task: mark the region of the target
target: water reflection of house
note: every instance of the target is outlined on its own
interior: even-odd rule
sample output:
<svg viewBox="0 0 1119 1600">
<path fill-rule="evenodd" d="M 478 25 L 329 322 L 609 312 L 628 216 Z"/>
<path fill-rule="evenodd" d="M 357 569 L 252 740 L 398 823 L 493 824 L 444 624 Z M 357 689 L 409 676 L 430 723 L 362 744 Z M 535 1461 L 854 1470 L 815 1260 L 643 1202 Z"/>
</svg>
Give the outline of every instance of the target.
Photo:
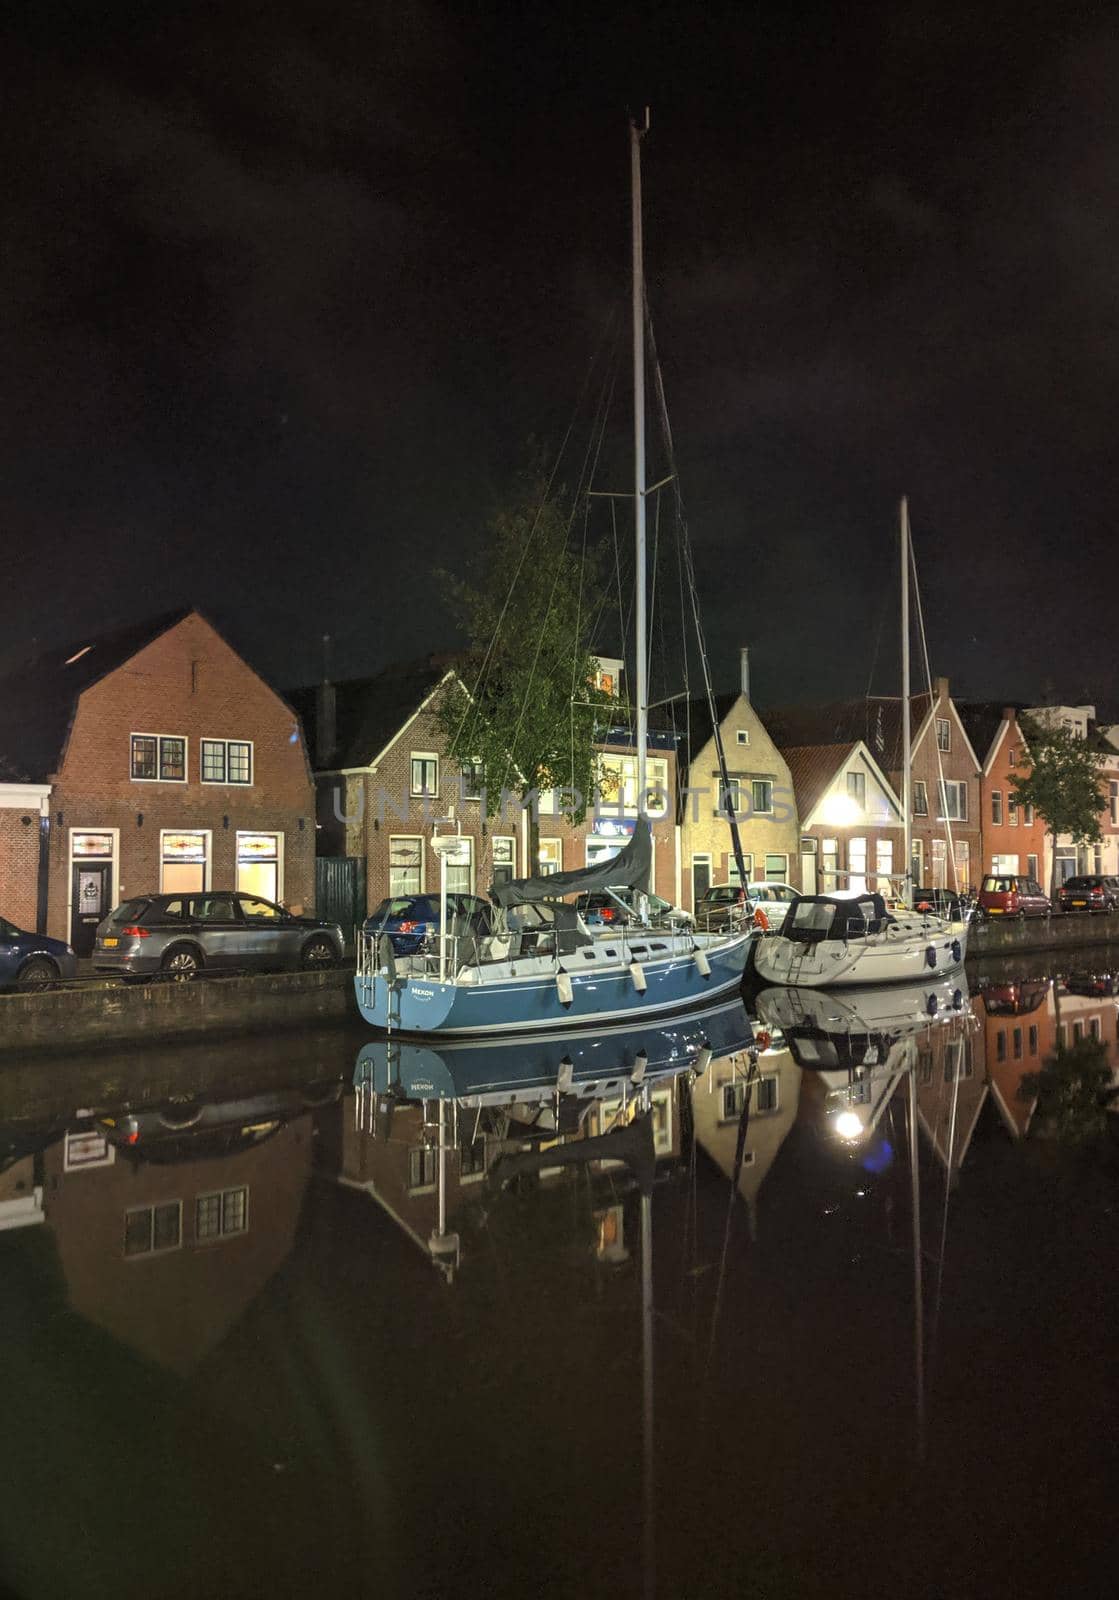
<svg viewBox="0 0 1119 1600">
<path fill-rule="evenodd" d="M 958 1170 L 966 1155 L 988 1091 L 984 1029 L 976 1024 L 979 1002 L 973 1000 L 971 1009 L 950 1024 L 933 1025 L 914 1037 L 918 1121 L 941 1162 Z"/>
<path fill-rule="evenodd" d="M 35 1160 L 33 1154 L 25 1154 L 0 1165 L 0 1231 L 40 1223 L 44 1220 L 42 1204 L 42 1189 L 35 1181 Z"/>
<path fill-rule="evenodd" d="M 125 1343 L 163 1365 L 186 1374 L 219 1343 L 291 1252 L 311 1165 L 311 1118 L 308 1113 L 292 1121 L 262 1142 L 220 1157 L 185 1159 L 165 1164 L 116 1153 L 116 1158 L 76 1165 L 68 1161 L 65 1137 L 44 1152 L 45 1219 L 54 1234 L 72 1308 Z"/>
<path fill-rule="evenodd" d="M 972 1003 L 984 1037 L 986 1068 L 992 1099 L 1008 1132 L 1016 1139 L 1026 1136 L 1036 1100 L 1023 1101 L 1018 1090 L 1027 1073 L 1039 1071 L 1045 1059 L 1054 1052 L 1055 1033 L 1050 980 L 1046 979 L 1016 980 L 988 985 Z"/>
<path fill-rule="evenodd" d="M 786 1047 L 763 1050 L 758 1057 L 758 1077 L 752 1088 L 747 1142 L 738 1187 L 748 1209 L 752 1233 L 756 1229 L 758 1193 L 795 1121 L 800 1094 L 802 1071 Z M 727 1177 L 732 1178 L 749 1061 L 746 1055 L 736 1055 L 713 1061 L 693 1086 L 692 1097 L 695 1137 L 701 1148 Z"/>
</svg>

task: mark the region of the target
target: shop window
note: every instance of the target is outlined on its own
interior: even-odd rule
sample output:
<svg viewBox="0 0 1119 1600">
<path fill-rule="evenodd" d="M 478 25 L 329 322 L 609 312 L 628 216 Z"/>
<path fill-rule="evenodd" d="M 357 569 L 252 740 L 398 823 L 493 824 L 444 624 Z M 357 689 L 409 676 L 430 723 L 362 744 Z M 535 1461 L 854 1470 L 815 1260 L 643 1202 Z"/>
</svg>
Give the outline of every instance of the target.
<svg viewBox="0 0 1119 1600">
<path fill-rule="evenodd" d="M 153 1206 L 131 1208 L 124 1213 L 124 1255 L 128 1257 L 151 1254 L 177 1248 L 181 1245 L 181 1201 L 177 1200 Z"/>
<path fill-rule="evenodd" d="M 133 781 L 156 782 L 186 782 L 186 738 L 178 736 L 131 734 L 131 777 Z"/>
</svg>

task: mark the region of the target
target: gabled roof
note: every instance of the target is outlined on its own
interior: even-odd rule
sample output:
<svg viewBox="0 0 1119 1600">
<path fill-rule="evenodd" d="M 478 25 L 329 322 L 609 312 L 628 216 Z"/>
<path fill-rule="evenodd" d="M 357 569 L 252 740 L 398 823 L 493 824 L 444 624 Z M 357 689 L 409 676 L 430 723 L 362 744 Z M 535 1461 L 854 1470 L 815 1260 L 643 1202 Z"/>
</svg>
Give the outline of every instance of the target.
<svg viewBox="0 0 1119 1600">
<path fill-rule="evenodd" d="M 781 752 L 790 769 L 798 814 L 803 825 L 832 783 L 837 772 L 846 765 L 856 747 L 856 741 L 842 743 L 781 748 Z"/>
<path fill-rule="evenodd" d="M 401 729 L 416 713 L 460 659 L 448 653 L 391 665 L 374 676 L 334 683 L 336 729 L 335 754 L 329 763 L 332 768 L 345 769 L 371 766 Z M 318 686 L 309 686 L 286 692 L 286 698 L 301 715 L 310 751 L 318 751 Z"/>
<path fill-rule="evenodd" d="M 58 769 L 79 695 L 192 613 L 188 607 L 100 635 L 85 635 L 60 648 L 45 652 L 0 680 L 0 778 L 39 782 Z"/>
</svg>

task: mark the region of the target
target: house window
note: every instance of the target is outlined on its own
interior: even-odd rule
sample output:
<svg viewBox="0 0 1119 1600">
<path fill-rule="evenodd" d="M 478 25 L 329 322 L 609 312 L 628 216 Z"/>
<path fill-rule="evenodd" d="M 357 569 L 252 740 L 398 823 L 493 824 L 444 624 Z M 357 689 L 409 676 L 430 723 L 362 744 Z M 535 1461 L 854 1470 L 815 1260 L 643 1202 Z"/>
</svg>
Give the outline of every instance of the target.
<svg viewBox="0 0 1119 1600">
<path fill-rule="evenodd" d="M 913 812 L 915 816 L 927 817 L 928 813 L 927 788 L 925 780 L 914 780 L 913 787 Z"/>
<path fill-rule="evenodd" d="M 1007 801 L 1007 817 L 1008 825 L 1014 827 L 1018 826 L 1019 819 L 1018 804 L 1016 796 L 1012 794 L 1008 794 Z"/>
<path fill-rule="evenodd" d="M 938 816 L 940 820 L 951 820 L 966 821 L 968 814 L 966 782 L 960 781 L 944 780 L 939 784 L 940 806 Z"/>
<path fill-rule="evenodd" d="M 787 883 L 788 873 L 788 856 L 784 854 L 766 854 L 765 859 L 765 881 Z"/>
<path fill-rule="evenodd" d="M 751 1113 L 768 1114 L 778 1110 L 778 1078 L 773 1075 L 764 1075 L 754 1080 L 751 1095 Z M 741 1116 L 745 1105 L 747 1084 L 743 1078 L 723 1085 L 721 1091 L 721 1122 L 737 1121 Z"/>
<path fill-rule="evenodd" d="M 439 766 L 438 757 L 433 754 L 412 752 L 411 757 L 411 792 L 412 796 L 437 797 L 439 793 Z"/>
<path fill-rule="evenodd" d="M 833 891 L 837 887 L 838 865 L 838 839 L 824 837 L 821 841 L 820 854 L 821 890 L 826 893 Z"/>
<path fill-rule="evenodd" d="M 465 800 L 477 800 L 481 798 L 484 782 L 484 773 L 482 763 L 477 760 L 469 760 L 462 763 L 461 770 L 461 797 Z"/>
<path fill-rule="evenodd" d="M 737 863 L 734 858 L 733 854 L 727 854 L 726 861 L 727 882 L 735 885 L 741 881 Z M 743 853 L 743 865 L 745 870 L 747 883 L 753 880 L 753 854 Z"/>
<path fill-rule="evenodd" d="M 1001 790 L 993 790 L 991 794 L 991 810 L 992 814 L 991 819 L 993 825 L 1001 825 L 1003 821 L 1003 796 Z"/>
<path fill-rule="evenodd" d="M 389 896 L 419 894 L 423 888 L 423 838 L 414 836 L 391 836 L 390 840 L 389 863 Z"/>
<path fill-rule="evenodd" d="M 494 836 L 492 843 L 493 884 L 505 884 L 515 877 L 515 837 Z"/>
<path fill-rule="evenodd" d="M 970 841 L 957 839 L 953 841 L 956 876 L 955 886 L 958 891 L 962 892 L 970 888 Z"/>
<path fill-rule="evenodd" d="M 550 875 L 562 870 L 562 862 L 563 850 L 562 840 L 557 838 L 541 838 L 539 842 L 538 859 L 538 872 L 542 875 Z"/>
<path fill-rule="evenodd" d="M 638 761 L 636 755 L 611 752 L 599 757 L 597 782 L 599 807 L 627 815 L 637 815 L 637 800 Z M 647 788 L 645 811 L 649 816 L 665 816 L 668 811 L 668 763 L 666 758 L 649 756 L 646 765 Z"/>
<path fill-rule="evenodd" d="M 460 837 L 456 851 L 447 855 L 447 887 L 449 892 L 472 894 L 474 890 L 473 847 L 474 841 L 470 836 Z"/>
<path fill-rule="evenodd" d="M 181 1243 L 181 1201 L 177 1200 L 153 1206 L 131 1208 L 124 1213 L 124 1256 L 129 1257 L 148 1254 L 178 1248 Z"/>
<path fill-rule="evenodd" d="M 1038 1052 L 1039 1031 L 1037 1024 L 1029 1025 L 1028 1034 L 1028 1052 L 1030 1056 L 1036 1056 Z"/>
<path fill-rule="evenodd" d="M 763 1114 L 775 1112 L 778 1108 L 778 1080 L 776 1076 L 770 1075 L 763 1075 L 757 1082 L 755 1088 L 754 1108 L 758 1113 Z"/>
<path fill-rule="evenodd" d="M 736 778 L 730 778 L 720 790 L 720 806 L 718 814 L 725 816 L 732 812 L 737 816 L 741 814 L 742 809 L 740 780 Z"/>
<path fill-rule="evenodd" d="M 1027 873 L 1030 878 L 1036 880 L 1039 874 L 1038 871 L 1039 863 L 1037 854 L 1027 854 Z"/>
<path fill-rule="evenodd" d="M 876 844 L 876 859 L 877 885 L 878 892 L 888 895 L 891 891 L 891 877 L 893 870 L 893 841 L 889 839 L 877 839 Z"/>
<path fill-rule="evenodd" d="M 1023 819 L 1024 825 L 1028 827 L 1033 826 L 1035 815 L 1033 803 L 1026 803 L 1023 809 Z"/>
<path fill-rule="evenodd" d="M 248 1191 L 247 1185 L 197 1197 L 195 1207 L 195 1229 L 196 1239 L 201 1242 L 245 1233 L 247 1229 L 247 1213 Z"/>
<path fill-rule="evenodd" d="M 160 890 L 165 893 L 204 891 L 207 886 L 207 868 L 210 838 L 209 832 L 183 832 L 160 830 Z"/>
<path fill-rule="evenodd" d="M 771 814 L 773 809 L 772 802 L 773 784 L 771 780 L 765 779 L 754 779 L 751 784 L 751 796 L 752 810 L 754 814 Z"/>
<path fill-rule="evenodd" d="M 847 795 L 856 805 L 861 813 L 865 810 L 866 778 L 865 773 L 858 771 L 847 771 L 846 776 Z"/>
<path fill-rule="evenodd" d="M 436 1180 L 437 1151 L 433 1148 L 425 1145 L 412 1147 L 409 1151 L 408 1180 L 408 1190 L 416 1190 L 434 1187 Z"/>
<path fill-rule="evenodd" d="M 918 1054 L 918 1081 L 924 1085 L 930 1084 L 932 1080 L 934 1062 L 931 1050 L 921 1049 Z"/>
<path fill-rule="evenodd" d="M 931 842 L 931 854 L 932 888 L 947 888 L 947 844 L 943 838 L 934 838 Z"/>
<path fill-rule="evenodd" d="M 253 747 L 250 741 L 203 739 L 201 743 L 201 779 L 202 783 L 231 784 L 246 786 L 252 783 Z"/>
<path fill-rule="evenodd" d="M 1110 820 L 1113 826 L 1119 825 L 1119 783 L 1115 780 L 1109 780 L 1109 798 Z"/>
<path fill-rule="evenodd" d="M 693 854 L 691 867 L 692 879 L 693 908 L 711 885 L 711 854 Z"/>
<path fill-rule="evenodd" d="M 749 746 L 749 730 L 741 729 L 736 732 L 736 738 L 738 746 Z"/>
<path fill-rule="evenodd" d="M 865 837 L 852 837 L 848 844 L 848 871 L 847 888 L 857 892 L 866 891 L 867 851 L 867 841 Z"/>
<path fill-rule="evenodd" d="M 484 1137 L 480 1137 L 471 1142 L 463 1144 L 460 1148 L 460 1176 L 464 1178 L 481 1175 L 486 1171 L 486 1141 Z"/>
<path fill-rule="evenodd" d="M 237 839 L 236 886 L 238 890 L 275 901 L 282 895 L 283 834 L 238 832 Z"/>
<path fill-rule="evenodd" d="M 949 752 L 951 748 L 951 742 L 950 721 L 945 718 L 936 718 L 936 736 L 938 749 L 942 752 Z"/>
<path fill-rule="evenodd" d="M 1016 1061 L 1022 1059 L 1023 1049 L 1023 1036 L 1021 1027 L 1018 1026 L 1013 1029 L 1012 1039 L 1013 1045 L 1013 1057 Z"/>
<path fill-rule="evenodd" d="M 996 1035 L 996 1056 L 998 1061 L 1002 1062 L 1006 1060 L 1007 1055 L 1006 1034 L 1005 1029 L 999 1029 Z"/>
<path fill-rule="evenodd" d="M 1099 1017 L 1094 1017 L 1089 1019 L 1089 1034 L 1092 1039 L 1099 1040 L 1101 1036 L 1101 1026 Z"/>
<path fill-rule="evenodd" d="M 132 734 L 131 739 L 131 776 L 134 781 L 186 782 L 186 739 L 179 736 Z"/>
<path fill-rule="evenodd" d="M 1072 1030 L 1073 1045 L 1081 1043 L 1083 1039 L 1083 1022 L 1078 1020 L 1073 1023 Z"/>
<path fill-rule="evenodd" d="M 957 1077 L 961 1080 L 971 1078 L 973 1074 L 973 1066 L 970 1053 L 965 1040 L 954 1040 L 946 1043 L 944 1059 L 944 1081 L 948 1083 L 955 1081 Z"/>
<path fill-rule="evenodd" d="M 1008 764 L 1010 768 L 1014 768 L 1017 764 L 1015 747 L 1010 747 L 1008 751 Z"/>
</svg>

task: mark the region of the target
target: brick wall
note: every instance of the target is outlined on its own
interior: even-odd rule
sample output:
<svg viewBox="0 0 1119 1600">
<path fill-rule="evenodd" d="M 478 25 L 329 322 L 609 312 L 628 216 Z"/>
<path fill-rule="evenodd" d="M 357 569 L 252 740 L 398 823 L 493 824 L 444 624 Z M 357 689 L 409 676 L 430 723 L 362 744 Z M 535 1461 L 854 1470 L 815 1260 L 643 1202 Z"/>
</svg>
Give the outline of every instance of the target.
<svg viewBox="0 0 1119 1600">
<path fill-rule="evenodd" d="M 276 832 L 283 835 L 282 899 L 311 911 L 314 898 L 314 792 L 297 717 L 201 616 L 193 613 L 81 695 L 52 794 L 48 932 L 59 937 L 69 937 L 70 831 L 119 829 L 115 898 L 160 890 L 160 829 L 210 831 L 210 884 L 216 889 L 236 886 L 236 831 Z M 187 739 L 186 783 L 136 781 L 131 778 L 130 737 L 134 733 L 178 735 Z M 247 786 L 204 784 L 200 781 L 200 742 L 205 736 L 253 742 L 253 782 Z"/>
<path fill-rule="evenodd" d="M 0 807 L 0 914 L 19 927 L 32 931 L 36 928 L 39 849 L 39 812 L 37 801 L 34 806 L 23 809 Z"/>
</svg>

